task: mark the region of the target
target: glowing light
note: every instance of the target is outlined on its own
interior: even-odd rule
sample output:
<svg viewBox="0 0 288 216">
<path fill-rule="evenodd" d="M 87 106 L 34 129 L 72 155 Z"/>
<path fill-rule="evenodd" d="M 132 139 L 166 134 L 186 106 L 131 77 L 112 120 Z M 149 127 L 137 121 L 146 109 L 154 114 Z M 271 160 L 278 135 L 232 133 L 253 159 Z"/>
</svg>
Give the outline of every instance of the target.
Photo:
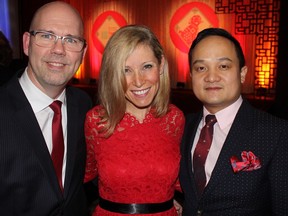
<svg viewBox="0 0 288 216">
<path fill-rule="evenodd" d="M 261 66 L 261 70 L 258 74 L 259 77 L 258 78 L 260 87 L 264 88 L 268 88 L 269 84 L 270 72 L 270 64 L 262 64 Z"/>
</svg>

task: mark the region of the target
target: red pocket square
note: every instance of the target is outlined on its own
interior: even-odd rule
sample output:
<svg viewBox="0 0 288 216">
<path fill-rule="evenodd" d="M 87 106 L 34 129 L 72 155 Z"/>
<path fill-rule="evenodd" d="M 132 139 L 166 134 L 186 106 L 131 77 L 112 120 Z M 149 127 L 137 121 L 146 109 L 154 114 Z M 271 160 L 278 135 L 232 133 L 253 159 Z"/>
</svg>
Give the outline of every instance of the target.
<svg viewBox="0 0 288 216">
<path fill-rule="evenodd" d="M 252 171 L 261 168 L 261 166 L 259 158 L 254 155 L 251 151 L 244 151 L 241 153 L 242 161 L 239 160 L 236 156 L 232 156 L 230 159 L 231 163 L 234 173 L 236 173 L 242 171 Z"/>
</svg>

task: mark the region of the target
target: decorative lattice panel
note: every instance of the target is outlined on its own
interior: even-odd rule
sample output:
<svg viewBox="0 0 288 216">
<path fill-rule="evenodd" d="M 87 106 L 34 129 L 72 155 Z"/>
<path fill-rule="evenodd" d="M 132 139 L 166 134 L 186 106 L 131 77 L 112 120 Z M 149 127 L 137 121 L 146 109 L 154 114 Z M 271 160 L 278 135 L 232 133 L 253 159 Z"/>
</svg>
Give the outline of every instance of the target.
<svg viewBox="0 0 288 216">
<path fill-rule="evenodd" d="M 278 43 L 278 38 L 280 15 L 280 0 L 215 0 L 215 12 L 219 14 L 235 14 L 235 34 L 242 34 L 246 35 L 251 34 L 255 35 L 256 39 L 255 48 L 255 78 L 254 87 L 256 95 L 265 96 L 274 98 L 276 86 L 277 65 Z"/>
</svg>

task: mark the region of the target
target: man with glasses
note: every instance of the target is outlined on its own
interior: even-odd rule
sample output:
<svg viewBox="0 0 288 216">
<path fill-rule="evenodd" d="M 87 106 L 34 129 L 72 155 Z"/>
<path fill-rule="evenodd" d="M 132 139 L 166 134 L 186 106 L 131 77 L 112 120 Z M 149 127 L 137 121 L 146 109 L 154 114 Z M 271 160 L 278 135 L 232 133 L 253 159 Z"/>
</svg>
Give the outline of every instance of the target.
<svg viewBox="0 0 288 216">
<path fill-rule="evenodd" d="M 0 209 L 1 215 L 10 216 L 49 216 L 59 215 L 70 216 L 84 216 L 87 212 L 85 194 L 83 188 L 83 178 L 85 166 L 86 150 L 83 128 L 86 113 L 91 107 L 92 103 L 90 97 L 82 91 L 66 85 L 78 69 L 84 57 L 87 47 L 83 34 L 83 22 L 78 12 L 68 4 L 60 1 L 54 1 L 43 6 L 37 10 L 32 20 L 29 32 L 25 32 L 23 36 L 23 44 L 24 52 L 29 58 L 28 65 L 25 70 L 20 73 L 4 86 L 0 90 L 0 178 Z"/>
</svg>

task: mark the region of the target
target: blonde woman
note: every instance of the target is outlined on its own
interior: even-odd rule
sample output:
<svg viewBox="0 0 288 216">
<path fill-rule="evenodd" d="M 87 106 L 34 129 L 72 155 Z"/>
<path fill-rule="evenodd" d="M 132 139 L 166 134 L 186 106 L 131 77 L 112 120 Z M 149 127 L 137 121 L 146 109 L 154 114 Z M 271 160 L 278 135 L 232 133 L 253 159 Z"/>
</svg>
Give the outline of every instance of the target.
<svg viewBox="0 0 288 216">
<path fill-rule="evenodd" d="M 114 33 L 106 45 L 103 56 L 99 82 L 99 104 L 87 113 L 85 131 L 88 155 L 86 169 L 85 182 L 98 177 L 98 182 L 100 199 L 93 215 L 102 216 L 113 216 L 127 214 L 167 216 L 177 216 L 177 211 L 173 204 L 174 190 L 179 189 L 176 185 L 178 176 L 180 156 L 180 143 L 184 125 L 184 117 L 182 112 L 175 106 L 169 103 L 170 91 L 170 84 L 168 66 L 163 49 L 155 35 L 147 27 L 134 25 L 123 27 Z"/>
</svg>

